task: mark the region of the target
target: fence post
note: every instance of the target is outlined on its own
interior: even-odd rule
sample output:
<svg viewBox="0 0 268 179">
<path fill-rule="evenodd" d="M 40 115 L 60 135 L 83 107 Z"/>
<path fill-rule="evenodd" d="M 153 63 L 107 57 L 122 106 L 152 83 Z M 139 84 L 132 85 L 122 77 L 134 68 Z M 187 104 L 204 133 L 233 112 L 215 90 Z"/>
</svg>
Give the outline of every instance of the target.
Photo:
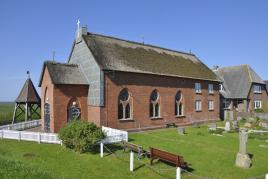
<svg viewBox="0 0 268 179">
<path fill-rule="evenodd" d="M 130 171 L 133 172 L 134 170 L 134 154 L 131 150 L 130 155 Z"/>
<path fill-rule="evenodd" d="M 103 158 L 103 143 L 101 141 L 100 146 L 100 157 Z"/>
<path fill-rule="evenodd" d="M 265 179 L 268 179 L 268 172 L 265 177 Z"/>
<path fill-rule="evenodd" d="M 40 145 L 41 141 L 41 135 L 39 131 L 38 133 L 38 142 Z"/>
<path fill-rule="evenodd" d="M 4 131 L 2 129 L 1 131 L 1 139 L 3 139 L 4 135 Z"/>
<path fill-rule="evenodd" d="M 19 130 L 18 137 L 18 141 L 21 141 L 21 132 Z"/>
<path fill-rule="evenodd" d="M 177 167 L 176 172 L 176 179 L 181 179 L 181 171 L 180 167 Z"/>
</svg>

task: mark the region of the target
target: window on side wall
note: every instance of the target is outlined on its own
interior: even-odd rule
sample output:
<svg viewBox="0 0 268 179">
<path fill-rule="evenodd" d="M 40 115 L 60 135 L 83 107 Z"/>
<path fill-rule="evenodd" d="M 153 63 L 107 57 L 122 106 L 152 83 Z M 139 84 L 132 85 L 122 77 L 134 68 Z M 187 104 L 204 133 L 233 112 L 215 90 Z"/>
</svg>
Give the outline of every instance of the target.
<svg viewBox="0 0 268 179">
<path fill-rule="evenodd" d="M 132 109 L 131 102 L 131 98 L 129 93 L 127 89 L 123 89 L 120 93 L 118 97 L 118 119 L 121 120 L 127 120 L 132 118 L 132 112 L 131 107 Z"/>
<path fill-rule="evenodd" d="M 182 103 L 183 97 L 180 91 L 178 91 L 175 96 L 175 116 L 179 117 L 182 116 L 183 116 L 183 105 Z"/>
<path fill-rule="evenodd" d="M 255 100 L 254 103 L 254 109 L 256 110 L 257 109 L 261 109 L 262 107 L 262 101 L 260 100 Z"/>
<path fill-rule="evenodd" d="M 260 85 L 254 85 L 254 93 L 262 93 L 262 91 L 260 90 L 262 90 Z"/>
<path fill-rule="evenodd" d="M 196 100 L 195 103 L 195 111 L 199 112 L 202 111 L 202 104 L 201 100 Z"/>
<path fill-rule="evenodd" d="M 209 94 L 213 94 L 214 93 L 213 84 L 209 84 L 208 87 Z"/>
<path fill-rule="evenodd" d="M 150 117 L 153 118 L 159 118 L 160 116 L 160 111 L 159 96 L 159 92 L 158 94 L 157 90 L 155 90 L 151 93 L 150 100 Z"/>
<path fill-rule="evenodd" d="M 210 100 L 208 102 L 208 110 L 210 111 L 214 110 L 214 101 Z"/>
<path fill-rule="evenodd" d="M 202 91 L 201 87 L 201 83 L 195 83 L 195 89 L 196 93 L 201 93 Z"/>
</svg>

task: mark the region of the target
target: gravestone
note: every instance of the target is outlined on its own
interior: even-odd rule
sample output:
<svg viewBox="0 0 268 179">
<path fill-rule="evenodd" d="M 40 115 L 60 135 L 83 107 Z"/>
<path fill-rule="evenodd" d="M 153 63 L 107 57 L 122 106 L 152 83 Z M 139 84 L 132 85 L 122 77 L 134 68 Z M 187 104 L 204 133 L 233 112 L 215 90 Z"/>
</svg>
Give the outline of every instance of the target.
<svg viewBox="0 0 268 179">
<path fill-rule="evenodd" d="M 246 130 L 241 130 L 239 134 L 239 152 L 237 153 L 236 160 L 236 166 L 243 168 L 249 168 L 251 165 L 251 160 L 248 154 L 247 153 L 247 147 L 248 133 Z"/>
<path fill-rule="evenodd" d="M 180 135 L 184 135 L 185 133 L 185 128 L 183 127 L 178 127 L 178 134 Z"/>
<path fill-rule="evenodd" d="M 225 124 L 225 131 L 228 132 L 231 130 L 231 126 L 229 121 L 228 120 Z"/>
<path fill-rule="evenodd" d="M 238 131 L 239 129 L 239 122 L 235 120 L 233 121 L 232 122 L 232 126 L 234 130 Z"/>
<path fill-rule="evenodd" d="M 208 125 L 209 129 L 210 130 L 214 130 L 214 132 L 217 128 L 217 124 L 215 123 L 211 123 Z"/>
</svg>

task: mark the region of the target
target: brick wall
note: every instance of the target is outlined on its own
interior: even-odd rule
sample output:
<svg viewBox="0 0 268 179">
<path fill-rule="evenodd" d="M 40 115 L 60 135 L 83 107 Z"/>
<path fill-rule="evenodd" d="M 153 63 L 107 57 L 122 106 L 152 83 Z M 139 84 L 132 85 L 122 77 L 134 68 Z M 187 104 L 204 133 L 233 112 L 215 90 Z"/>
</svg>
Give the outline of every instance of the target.
<svg viewBox="0 0 268 179">
<path fill-rule="evenodd" d="M 180 78 L 141 74 L 120 72 L 106 72 L 105 77 L 105 106 L 101 108 L 101 124 L 107 126 L 115 128 L 124 129 L 144 128 L 162 126 L 168 123 L 186 124 L 194 121 L 213 120 L 219 119 L 219 95 L 218 82 L 211 82 L 200 80 L 196 80 Z M 123 88 L 127 88 L 132 97 L 133 105 L 132 109 L 133 111 L 133 120 L 123 121 L 118 120 L 118 95 Z M 151 92 L 155 89 L 157 89 L 160 95 L 160 110 L 161 118 L 157 119 L 151 119 L 149 115 L 149 104 Z M 175 116 L 175 94 L 180 90 L 183 96 L 184 112 L 185 117 L 181 117 L 179 118 Z M 195 103 L 195 100 L 202 100 L 202 112 L 196 112 L 194 107 Z M 201 83 L 202 87 L 202 94 L 195 94 L 195 82 Z M 208 83 L 214 84 L 214 94 L 212 95 L 208 94 Z M 208 108 L 208 100 L 214 100 L 214 110 L 209 112 Z"/>
<path fill-rule="evenodd" d="M 262 89 L 261 94 L 257 93 L 254 93 L 254 85 L 252 85 L 249 95 L 249 97 L 248 97 L 250 101 L 250 111 L 253 112 L 254 112 L 254 101 L 257 100 L 261 100 L 262 102 L 262 107 L 265 112 L 268 112 L 268 97 L 267 92 L 265 86 L 266 85 L 261 85 Z"/>
<path fill-rule="evenodd" d="M 87 100 L 88 86 L 84 85 L 54 85 L 52 82 L 49 74 L 47 68 L 46 68 L 44 72 L 43 79 L 41 87 L 41 97 L 42 103 L 41 101 L 42 117 L 42 129 L 44 129 L 44 103 L 47 101 L 50 105 L 50 132 L 58 132 L 61 127 L 65 124 L 67 123 L 67 111 L 68 105 L 72 99 L 77 99 L 78 105 L 81 109 L 81 119 L 88 121 L 88 109 Z"/>
</svg>

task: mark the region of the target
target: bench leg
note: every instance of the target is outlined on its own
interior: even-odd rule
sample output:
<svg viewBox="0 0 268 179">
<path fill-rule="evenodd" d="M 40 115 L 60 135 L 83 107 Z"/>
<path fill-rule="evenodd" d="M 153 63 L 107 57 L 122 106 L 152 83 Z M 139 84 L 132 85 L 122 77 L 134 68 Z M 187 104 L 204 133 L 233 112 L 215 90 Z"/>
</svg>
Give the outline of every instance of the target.
<svg viewBox="0 0 268 179">
<path fill-rule="evenodd" d="M 150 165 L 153 165 L 153 162 L 154 158 L 151 158 L 150 161 Z"/>
</svg>

